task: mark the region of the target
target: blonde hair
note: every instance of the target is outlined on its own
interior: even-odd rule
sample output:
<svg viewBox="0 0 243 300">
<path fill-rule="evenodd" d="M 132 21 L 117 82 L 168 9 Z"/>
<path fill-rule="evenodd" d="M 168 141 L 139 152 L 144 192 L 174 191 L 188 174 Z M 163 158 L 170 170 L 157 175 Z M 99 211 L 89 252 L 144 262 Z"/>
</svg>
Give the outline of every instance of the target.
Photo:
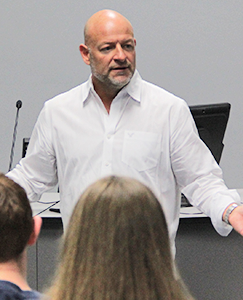
<svg viewBox="0 0 243 300">
<path fill-rule="evenodd" d="M 184 296 L 182 288 L 174 276 L 167 226 L 164 214 L 158 201 L 152 191 L 136 180 L 122 177 L 111 176 L 100 180 L 89 187 L 80 198 L 73 212 L 67 231 L 62 249 L 59 266 L 52 286 L 47 293 L 51 300 L 75 300 L 79 299 L 92 300 L 147 299 L 177 299 L 189 299 Z"/>
</svg>

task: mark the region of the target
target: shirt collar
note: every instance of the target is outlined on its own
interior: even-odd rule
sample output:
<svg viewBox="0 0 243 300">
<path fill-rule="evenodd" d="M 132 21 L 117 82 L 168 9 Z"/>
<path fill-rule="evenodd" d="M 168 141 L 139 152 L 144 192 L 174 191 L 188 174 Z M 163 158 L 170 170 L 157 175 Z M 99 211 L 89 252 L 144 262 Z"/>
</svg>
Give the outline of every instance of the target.
<svg viewBox="0 0 243 300">
<path fill-rule="evenodd" d="M 126 86 L 120 91 L 124 94 L 125 93 L 129 94 L 132 99 L 138 102 L 140 102 L 141 86 L 142 79 L 137 70 L 135 70 L 134 74 L 127 86 Z M 89 95 L 92 90 L 94 91 L 94 89 L 92 81 L 92 75 L 90 75 L 88 80 L 84 83 L 83 87 L 82 100 L 84 102 L 87 100 Z"/>
<path fill-rule="evenodd" d="M 127 86 L 125 86 L 123 90 L 127 92 L 134 101 L 140 102 L 141 100 L 141 96 L 140 98 L 141 92 L 141 87 L 142 79 L 137 70 L 135 70 L 134 74 L 129 83 Z"/>
<path fill-rule="evenodd" d="M 83 92 L 81 93 L 82 97 L 82 101 L 83 103 L 88 99 L 88 95 L 89 96 L 91 91 L 94 90 L 93 84 L 92 81 L 92 75 L 90 75 L 88 80 L 84 83 L 82 87 L 83 87 Z"/>
</svg>

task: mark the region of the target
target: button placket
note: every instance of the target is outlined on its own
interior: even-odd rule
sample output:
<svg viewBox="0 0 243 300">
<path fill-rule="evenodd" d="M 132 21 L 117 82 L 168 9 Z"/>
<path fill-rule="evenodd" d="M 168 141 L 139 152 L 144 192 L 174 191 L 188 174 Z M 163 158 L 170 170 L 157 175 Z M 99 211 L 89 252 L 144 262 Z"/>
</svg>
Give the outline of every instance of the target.
<svg viewBox="0 0 243 300">
<path fill-rule="evenodd" d="M 104 176 L 112 174 L 112 169 L 113 157 L 113 146 L 115 135 L 116 129 L 121 118 L 124 108 L 125 107 L 128 100 L 128 98 L 126 99 L 118 98 L 113 100 L 113 102 L 111 106 L 110 114 L 108 115 L 109 114 L 104 115 L 104 142 L 103 146 L 102 167 L 102 175 Z"/>
</svg>

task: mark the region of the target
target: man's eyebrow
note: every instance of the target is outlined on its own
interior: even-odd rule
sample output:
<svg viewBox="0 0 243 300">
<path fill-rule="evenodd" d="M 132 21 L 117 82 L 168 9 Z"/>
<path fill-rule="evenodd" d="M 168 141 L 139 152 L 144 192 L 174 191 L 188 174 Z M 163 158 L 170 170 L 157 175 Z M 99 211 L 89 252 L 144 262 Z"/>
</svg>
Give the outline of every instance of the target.
<svg viewBox="0 0 243 300">
<path fill-rule="evenodd" d="M 124 40 L 123 43 L 132 42 L 134 42 L 134 39 L 130 38 L 131 39 Z"/>
<path fill-rule="evenodd" d="M 105 41 L 101 43 L 100 46 L 106 45 L 110 45 L 115 44 L 119 41 Z M 122 43 L 134 42 L 134 39 L 130 38 L 132 39 L 128 39 L 121 41 L 119 42 Z"/>
</svg>

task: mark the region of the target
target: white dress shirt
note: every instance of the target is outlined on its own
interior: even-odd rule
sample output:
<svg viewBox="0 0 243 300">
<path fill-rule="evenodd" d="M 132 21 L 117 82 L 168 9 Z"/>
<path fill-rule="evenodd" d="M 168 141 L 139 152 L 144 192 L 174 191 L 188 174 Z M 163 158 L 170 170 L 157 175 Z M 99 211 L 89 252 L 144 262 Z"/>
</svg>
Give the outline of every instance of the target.
<svg viewBox="0 0 243 300">
<path fill-rule="evenodd" d="M 222 214 L 226 207 L 233 202 L 240 203 L 240 198 L 235 190 L 228 190 L 224 183 L 221 170 L 208 149 L 200 139 L 189 109 L 185 101 L 162 89 L 141 79 L 140 75 L 136 71 L 130 83 L 124 88 L 120 92 L 113 101 L 108 115 L 102 102 L 94 90 L 91 78 L 86 82 L 46 102 L 39 116 L 31 137 L 26 157 L 7 175 L 24 187 L 28 194 L 30 200 L 37 200 L 40 195 L 58 182 L 61 202 L 60 206 L 64 228 L 67 224 L 74 206 L 83 190 L 91 183 L 100 178 L 112 174 L 133 177 L 148 185 L 156 194 L 164 210 L 168 224 L 171 241 L 173 247 L 179 220 L 180 202 L 180 194 L 181 190 L 193 204 L 210 217 L 215 228 L 222 235 L 227 235 L 232 228 L 222 221 Z"/>
</svg>

